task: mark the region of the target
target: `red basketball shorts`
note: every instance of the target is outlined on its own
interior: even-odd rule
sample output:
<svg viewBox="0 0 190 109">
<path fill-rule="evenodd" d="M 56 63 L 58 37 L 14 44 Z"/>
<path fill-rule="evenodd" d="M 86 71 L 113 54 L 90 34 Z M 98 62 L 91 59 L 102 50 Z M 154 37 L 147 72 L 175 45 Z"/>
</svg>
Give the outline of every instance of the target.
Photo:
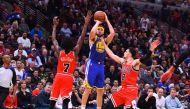
<svg viewBox="0 0 190 109">
<path fill-rule="evenodd" d="M 56 74 L 55 79 L 54 77 L 54 81 L 52 87 L 51 95 L 50 100 L 57 100 L 59 96 L 60 95 L 63 99 L 65 98 L 69 98 L 69 94 L 72 90 L 73 84 L 73 77 L 71 75 L 63 74 Z"/>
<path fill-rule="evenodd" d="M 133 100 L 136 100 L 138 96 L 138 88 L 134 87 L 132 88 L 123 88 L 117 92 L 116 92 L 111 95 L 111 99 L 114 106 L 115 107 L 117 107 L 123 104 L 126 106 L 131 106 Z"/>
</svg>

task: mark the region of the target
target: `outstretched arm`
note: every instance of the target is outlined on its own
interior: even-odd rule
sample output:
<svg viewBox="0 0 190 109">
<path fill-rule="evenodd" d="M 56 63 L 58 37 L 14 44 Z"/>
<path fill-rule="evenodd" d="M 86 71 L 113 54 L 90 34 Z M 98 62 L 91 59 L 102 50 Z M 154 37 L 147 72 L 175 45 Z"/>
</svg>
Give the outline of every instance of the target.
<svg viewBox="0 0 190 109">
<path fill-rule="evenodd" d="M 89 39 L 92 43 L 93 41 L 94 43 L 95 39 L 97 28 L 102 22 L 101 22 L 97 20 L 95 20 L 96 23 L 93 27 L 90 32 Z"/>
<path fill-rule="evenodd" d="M 113 27 L 107 17 L 106 12 L 105 14 L 106 18 L 106 22 L 108 26 L 110 33 L 107 37 L 106 39 L 106 43 L 109 45 L 113 39 L 114 35 L 115 37 L 115 32 Z"/>
<path fill-rule="evenodd" d="M 176 69 L 177 69 L 180 64 L 189 56 L 190 56 L 190 49 L 188 49 L 188 50 L 181 54 L 180 56 L 174 63 L 161 77 L 161 82 L 163 82 L 167 80 L 168 79 L 170 79 L 175 70 Z"/>
<path fill-rule="evenodd" d="M 122 64 L 124 61 L 124 59 L 119 57 L 120 56 L 115 55 L 109 48 L 105 42 L 102 36 L 101 39 L 101 40 L 104 46 L 107 53 L 110 57 L 111 58 L 116 62 L 120 64 Z"/>
<path fill-rule="evenodd" d="M 142 63 L 143 64 L 147 66 L 148 66 L 151 64 L 148 62 L 151 58 L 151 56 L 154 51 L 158 46 L 160 43 L 160 41 L 158 40 L 153 41 L 150 45 L 150 48 L 145 56 L 141 57 L 140 59 L 136 59 L 133 63 L 133 66 L 137 71 Z"/>
<path fill-rule="evenodd" d="M 88 11 L 87 15 L 84 19 L 85 21 L 82 31 L 81 36 L 80 36 L 74 49 L 75 51 L 75 56 L 77 56 L 79 52 L 84 41 L 87 29 L 88 26 L 91 18 L 92 16 L 92 12 L 90 11 Z"/>
<path fill-rule="evenodd" d="M 56 53 L 59 54 L 59 45 L 57 40 L 56 39 L 56 29 L 59 23 L 59 20 L 57 16 L 53 18 L 53 26 L 52 37 L 52 41 L 55 48 Z"/>
</svg>

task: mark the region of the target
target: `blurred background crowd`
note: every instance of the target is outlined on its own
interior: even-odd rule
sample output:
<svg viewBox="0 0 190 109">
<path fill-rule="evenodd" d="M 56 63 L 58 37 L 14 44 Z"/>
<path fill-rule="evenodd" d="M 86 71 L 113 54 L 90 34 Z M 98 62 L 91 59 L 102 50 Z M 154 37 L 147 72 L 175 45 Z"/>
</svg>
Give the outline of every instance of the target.
<svg viewBox="0 0 190 109">
<path fill-rule="evenodd" d="M 136 57 L 140 57 L 146 53 L 146 49 L 151 41 L 156 38 L 160 38 L 162 42 L 153 57 L 153 64 L 149 67 L 142 66 L 140 70 L 138 81 L 139 93 L 139 98 L 147 94 L 149 87 L 154 87 L 155 96 L 160 91 L 159 88 L 163 88 L 163 93 L 160 94 L 166 97 L 171 95 L 170 89 L 175 88 L 175 94 L 171 96 L 176 96 L 185 109 L 190 109 L 190 58 L 186 59 L 175 72 L 170 80 L 164 83 L 159 82 L 161 76 L 170 66 L 178 56 L 188 48 L 190 43 L 188 39 L 190 36 L 190 10 L 181 10 L 177 8 L 173 10 L 167 7 L 169 5 L 186 7 L 189 8 L 189 0 L 136 0 L 138 1 L 148 3 L 157 3 L 163 7 L 158 11 L 154 12 L 154 7 L 145 6 L 143 10 L 139 10 L 137 7 L 133 7 L 129 2 L 114 2 L 114 0 L 31 0 L 0 0 L 0 59 L 4 54 L 11 54 L 11 66 L 15 68 L 17 78 L 18 88 L 17 95 L 11 95 L 12 88 L 10 91 L 10 97 L 12 97 L 12 103 L 8 96 L 3 106 L 10 108 L 31 109 L 35 107 L 37 109 L 47 109 L 50 103 L 49 98 L 54 77 L 56 70 L 57 60 L 53 44 L 51 40 L 52 22 L 53 16 L 57 15 L 60 19 L 60 24 L 57 33 L 57 39 L 60 45 L 62 41 L 66 37 L 71 37 L 75 42 L 80 35 L 84 21 L 83 16 L 85 16 L 88 10 L 96 11 L 97 10 L 101 10 L 105 11 L 109 19 L 115 30 L 116 34 L 113 41 L 109 46 L 116 55 L 122 56 L 125 51 L 128 47 L 134 47 L 138 53 Z M 78 65 L 74 73 L 74 79 L 73 92 L 71 92 L 71 100 L 69 108 L 74 109 L 80 109 L 82 95 L 84 91 L 83 80 L 84 82 L 84 67 L 89 54 L 89 45 L 88 38 L 89 32 L 95 22 L 92 20 L 79 55 Z M 106 103 L 110 94 L 118 91 L 120 87 L 120 75 L 121 67 L 108 57 L 106 57 L 105 66 L 105 90 L 103 103 Z M 87 109 L 96 109 L 96 92 L 94 88 L 88 99 Z M 61 109 L 61 100 L 57 100 L 56 108 Z M 166 109 L 172 109 L 167 105 L 171 105 L 166 103 Z M 105 25 L 106 31 L 107 35 L 108 29 Z M 1 59 L 0 60 L 0 65 L 3 64 Z"/>
</svg>

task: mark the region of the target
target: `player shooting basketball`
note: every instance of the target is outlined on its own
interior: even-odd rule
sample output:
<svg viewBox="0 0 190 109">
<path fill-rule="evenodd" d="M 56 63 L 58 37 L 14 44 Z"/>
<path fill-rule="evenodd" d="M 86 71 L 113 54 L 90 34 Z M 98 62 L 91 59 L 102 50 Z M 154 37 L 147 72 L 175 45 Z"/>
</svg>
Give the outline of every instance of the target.
<svg viewBox="0 0 190 109">
<path fill-rule="evenodd" d="M 104 28 L 101 26 L 100 25 L 102 22 L 98 20 L 95 20 L 96 23 L 95 24 L 91 30 L 89 37 L 90 48 L 89 59 L 86 66 L 85 73 L 85 91 L 82 98 L 82 105 L 81 109 L 85 109 L 86 108 L 86 104 L 89 94 L 91 91 L 92 87 L 97 87 L 97 99 L 96 97 L 97 103 L 97 109 L 101 109 L 102 105 L 102 98 L 104 91 L 104 62 L 106 54 L 104 45 L 103 44 L 100 38 L 100 37 L 104 38 Z M 115 34 L 114 30 L 108 19 L 106 14 L 103 11 L 103 13 L 105 17 L 105 22 L 107 23 L 110 33 L 105 39 L 106 44 L 109 44 L 112 40 Z"/>
</svg>

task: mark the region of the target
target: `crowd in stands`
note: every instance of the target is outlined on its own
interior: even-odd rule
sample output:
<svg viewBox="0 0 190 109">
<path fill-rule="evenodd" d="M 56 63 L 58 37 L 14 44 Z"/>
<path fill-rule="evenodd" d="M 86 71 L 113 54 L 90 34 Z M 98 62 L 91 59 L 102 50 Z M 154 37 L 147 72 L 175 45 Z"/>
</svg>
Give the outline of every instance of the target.
<svg viewBox="0 0 190 109">
<path fill-rule="evenodd" d="M 174 73 L 171 79 L 163 83 L 159 82 L 161 76 L 170 66 L 179 55 L 188 48 L 190 43 L 188 39 L 189 34 L 182 36 L 177 36 L 170 30 L 166 31 L 161 28 L 163 25 L 158 23 L 159 18 L 151 18 L 153 13 L 144 12 L 140 15 L 136 14 L 135 10 L 129 4 L 125 3 L 120 4 L 113 2 L 106 3 L 105 0 L 100 0 L 99 2 L 92 0 L 85 2 L 85 0 L 54 0 L 54 2 L 46 0 L 23 0 L 24 2 L 33 4 L 33 2 L 38 2 L 35 6 L 45 6 L 45 12 L 49 12 L 48 16 L 51 20 L 54 15 L 58 15 L 61 22 L 57 31 L 57 39 L 60 45 L 64 37 L 71 37 L 75 42 L 80 35 L 83 23 L 83 16 L 86 15 L 87 10 L 101 10 L 105 11 L 109 19 L 115 30 L 116 34 L 112 42 L 109 46 L 116 55 L 122 56 L 122 55 L 128 47 L 134 47 L 138 53 L 137 52 L 136 58 L 140 57 L 145 54 L 150 42 L 156 38 L 160 39 L 161 43 L 153 56 L 152 65 L 151 67 L 142 66 L 139 73 L 138 85 L 139 91 L 139 100 L 137 104 L 141 109 L 149 109 L 149 107 L 160 109 L 173 109 L 173 107 L 183 109 L 183 108 L 190 109 L 190 58 L 187 58 Z M 22 16 L 19 20 L 13 21 L 11 20 L 1 19 L 0 30 L 0 58 L 2 58 L 3 54 L 10 54 L 11 58 L 11 66 L 14 67 L 17 76 L 18 88 L 16 95 L 12 95 L 12 89 L 10 89 L 10 93 L 3 105 L 7 108 L 12 108 L 17 107 L 20 109 L 31 109 L 35 107 L 37 109 L 47 109 L 50 103 L 49 98 L 54 76 L 56 74 L 57 58 L 54 47 L 51 40 L 51 36 L 44 36 L 46 35 L 42 29 L 41 25 L 37 24 L 34 15 Z M 78 65 L 74 73 L 74 79 L 73 90 L 70 94 L 72 98 L 68 109 L 79 109 L 84 88 L 83 84 L 84 80 L 84 67 L 89 54 L 89 49 L 88 34 L 94 23 L 93 18 L 90 24 L 81 50 L 79 56 Z M 103 103 L 107 103 L 110 94 L 119 90 L 121 81 L 120 76 L 121 66 L 118 65 L 107 56 L 105 63 L 105 90 L 103 98 L 104 98 Z M 181 12 L 177 10 L 171 11 L 163 7 L 162 10 L 161 17 L 163 21 L 168 23 L 175 27 L 182 25 L 184 32 L 188 33 L 190 26 L 190 11 Z M 87 109 L 96 109 L 96 89 L 94 88 L 89 97 L 87 104 Z M 44 28 L 51 33 L 51 29 L 52 21 L 49 19 L 49 26 L 45 27 Z M 56 102 L 56 108 L 61 109 L 62 100 L 61 99 Z M 3 13 L 0 11 L 0 18 L 2 18 Z M 105 27 L 106 33 L 109 28 Z M 0 65 L 2 65 L 2 60 L 0 60 Z M 116 109 L 122 109 L 122 107 Z"/>
</svg>

